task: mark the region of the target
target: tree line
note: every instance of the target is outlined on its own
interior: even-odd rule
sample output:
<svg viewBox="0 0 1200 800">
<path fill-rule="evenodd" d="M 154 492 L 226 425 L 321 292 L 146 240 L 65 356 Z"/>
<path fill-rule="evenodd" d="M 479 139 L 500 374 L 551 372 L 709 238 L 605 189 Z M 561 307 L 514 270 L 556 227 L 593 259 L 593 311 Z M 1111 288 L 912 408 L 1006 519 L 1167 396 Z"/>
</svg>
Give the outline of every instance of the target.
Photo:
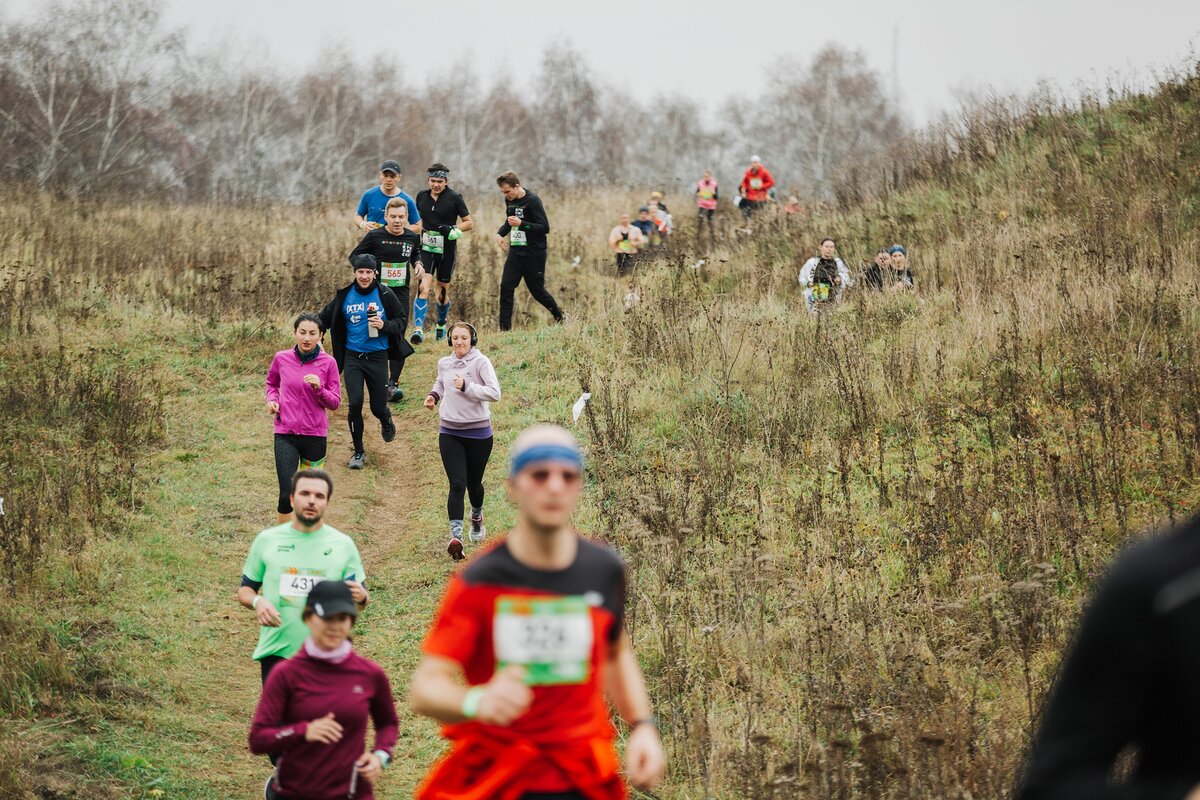
<svg viewBox="0 0 1200 800">
<path fill-rule="evenodd" d="M 308 69 L 294 75 L 239 59 L 222 50 L 196 48 L 185 31 L 168 28 L 161 0 L 85 0 L 76 4 L 49 3 L 28 17 L 3 23 L 0 39 L 0 180 L 48 191 L 215 202 L 316 202 L 349 196 L 373 179 L 379 160 L 396 157 L 412 177 L 434 159 L 452 166 L 456 185 L 471 188 L 489 185 L 496 174 L 509 167 L 537 178 L 538 185 L 647 185 L 681 189 L 711 168 L 731 190 L 752 152 L 761 155 L 784 188 L 812 198 L 833 198 L 835 184 L 852 164 L 880 157 L 907 135 L 904 118 L 862 55 L 829 44 L 805 60 L 787 57 L 772 65 L 761 96 L 737 96 L 708 111 L 684 96 L 660 96 L 643 103 L 622 87 L 609 85 L 568 45 L 545 49 L 530 92 L 516 92 L 506 76 L 481 77 L 466 60 L 418 85 L 405 81 L 402 56 L 361 63 L 334 49 L 325 50 Z"/>
</svg>

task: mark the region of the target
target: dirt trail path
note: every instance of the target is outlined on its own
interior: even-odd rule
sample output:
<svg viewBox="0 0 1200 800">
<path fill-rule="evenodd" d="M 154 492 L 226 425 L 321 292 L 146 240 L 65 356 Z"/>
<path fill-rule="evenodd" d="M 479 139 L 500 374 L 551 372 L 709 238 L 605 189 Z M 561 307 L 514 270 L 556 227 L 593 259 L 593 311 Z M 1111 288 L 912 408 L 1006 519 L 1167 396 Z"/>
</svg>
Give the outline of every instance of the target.
<svg viewBox="0 0 1200 800">
<path fill-rule="evenodd" d="M 172 531 L 150 532 L 140 554 L 171 586 L 150 579 L 130 608 L 144 627 L 157 632 L 149 656 L 152 679 L 167 684 L 163 703 L 147 713 L 146 726 L 172 738 L 171 771 L 190 770 L 206 795 L 218 798 L 259 797 L 268 769 L 263 759 L 250 756 L 246 749 L 247 726 L 260 690 L 258 668 L 250 659 L 257 633 L 252 617 L 231 598 L 251 539 L 274 520 L 274 474 L 270 453 L 270 428 L 261 409 L 261 375 L 254 371 L 234 375 L 204 393 L 183 394 L 169 411 L 170 439 L 180 445 L 160 457 L 160 494 L 146 511 L 159 518 L 164 514 L 180 522 Z M 410 797 L 415 782 L 439 749 L 431 722 L 413 719 L 403 704 L 408 682 L 431 613 L 452 566 L 444 548 L 444 479 L 436 449 L 436 416 L 419 405 L 438 353 L 428 346 L 408 363 L 403 381 L 410 397 L 393 408 L 398 432 L 394 443 L 382 443 L 377 422 L 368 415 L 366 438 L 368 468 L 353 472 L 344 466 L 351 450 L 343 407 L 331 417 L 328 465 L 336 483 L 327 522 L 355 538 L 364 560 L 373 602 L 356 627 L 356 647 L 388 670 L 403 722 L 396 760 L 377 796 L 382 799 Z"/>
</svg>

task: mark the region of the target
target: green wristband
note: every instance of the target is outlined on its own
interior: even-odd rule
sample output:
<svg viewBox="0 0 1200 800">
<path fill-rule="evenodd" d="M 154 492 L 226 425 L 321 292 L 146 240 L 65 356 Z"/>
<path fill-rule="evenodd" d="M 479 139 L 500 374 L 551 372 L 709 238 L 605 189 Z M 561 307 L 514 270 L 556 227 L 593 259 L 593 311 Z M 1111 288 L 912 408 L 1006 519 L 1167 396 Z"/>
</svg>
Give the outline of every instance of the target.
<svg viewBox="0 0 1200 800">
<path fill-rule="evenodd" d="M 469 720 L 475 718 L 485 690 L 483 686 L 477 686 L 468 690 L 464 697 L 461 709 L 461 713 Z"/>
</svg>

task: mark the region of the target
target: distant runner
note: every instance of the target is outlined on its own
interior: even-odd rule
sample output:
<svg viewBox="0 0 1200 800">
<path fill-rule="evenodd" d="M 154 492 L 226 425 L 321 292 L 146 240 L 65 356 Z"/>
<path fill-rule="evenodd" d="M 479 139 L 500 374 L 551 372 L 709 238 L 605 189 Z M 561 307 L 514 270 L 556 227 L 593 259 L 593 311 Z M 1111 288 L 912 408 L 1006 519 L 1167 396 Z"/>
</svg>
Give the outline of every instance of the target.
<svg viewBox="0 0 1200 800">
<path fill-rule="evenodd" d="M 624 277 L 633 267 L 637 260 L 637 255 L 646 242 L 639 227 L 633 226 L 629 213 L 623 213 L 617 226 L 613 228 L 609 235 L 608 240 L 609 247 L 615 254 L 617 274 Z"/>
<path fill-rule="evenodd" d="M 361 470 L 365 465 L 363 404 L 364 384 L 370 400 L 371 413 L 380 420 L 383 442 L 394 441 L 396 430 L 388 404 L 388 356 L 402 360 L 413 351 L 403 337 L 406 309 L 392 291 L 377 281 L 377 262 L 374 256 L 364 253 L 355 256 L 352 262 L 355 278 L 353 282 L 340 290 L 320 314 L 323 329 L 331 332 L 333 355 L 342 371 L 348 405 L 347 419 L 355 449 L 347 467 Z"/>
<path fill-rule="evenodd" d="M 388 159 L 380 166 L 380 185 L 368 190 L 362 195 L 355 216 L 356 227 L 368 231 L 386 225 L 385 212 L 388 201 L 395 196 L 404 200 L 408 208 L 409 228 L 416 232 L 420 231 L 420 215 L 412 197 L 398 188 L 402 174 L 398 162 Z"/>
<path fill-rule="evenodd" d="M 385 214 L 387 226 L 370 230 L 348 256 L 352 264 L 357 256 L 365 253 L 375 257 L 378 269 L 377 275 L 381 284 L 392 290 L 397 295 L 406 316 L 409 305 L 410 283 L 423 281 L 427 276 L 421 259 L 420 236 L 407 227 L 407 205 L 401 198 L 392 198 L 388 203 Z M 405 359 L 389 352 L 389 368 L 386 392 L 389 402 L 397 402 L 404 398 L 404 392 L 398 386 Z M 400 334 L 403 338 L 404 324 Z"/>
<path fill-rule="evenodd" d="M 716 240 L 714 219 L 719 197 L 719 189 L 718 184 L 709 170 L 705 170 L 700 181 L 697 183 L 695 191 L 697 206 L 697 246 L 701 242 L 705 228 L 707 229 L 710 246 L 714 246 Z"/>
<path fill-rule="evenodd" d="M 253 657 L 260 665 L 261 679 L 264 686 L 274 668 L 297 652 L 309 632 L 300 617 L 310 590 L 322 580 L 345 581 L 359 607 L 365 607 L 369 599 L 364 568 L 355 544 L 350 538 L 322 521 L 332 494 L 332 478 L 322 469 L 305 469 L 296 472 L 291 481 L 290 503 L 294 508 L 293 521 L 263 530 L 255 537 L 243 566 L 241 583 L 236 597 L 241 605 L 254 611 L 260 631 Z M 267 748 L 275 764 L 278 751 Z"/>
<path fill-rule="evenodd" d="M 547 256 L 547 235 L 550 230 L 550 224 L 541 200 L 522 186 L 517 175 L 509 170 L 497 178 L 497 183 L 506 202 L 506 219 L 497 232 L 496 239 L 498 245 L 507 253 L 500 286 L 500 311 L 499 326 L 501 331 L 511 330 L 515 290 L 523 278 L 531 295 L 552 314 L 556 322 L 562 323 L 565 315 L 544 285 Z"/>
<path fill-rule="evenodd" d="M 631 729 L 625 748 L 626 773 L 633 786 L 651 790 L 664 776 L 665 758 L 642 674 L 624 628 L 626 579 L 624 563 L 612 549 L 584 538 L 570 524 L 582 488 L 583 459 L 572 434 L 556 426 L 538 425 L 523 432 L 512 446 L 508 487 L 519 517 L 506 539 L 477 557 L 452 579 L 423 647 L 424 656 L 410 684 L 412 708 L 447 725 L 444 731 L 452 750 L 429 772 L 415 796 L 420 800 L 475 798 L 590 800 L 623 800 L 628 796 L 620 772 L 606 697 Z"/>
<path fill-rule="evenodd" d="M 265 685 L 253 719 L 248 740 L 252 753 L 278 753 L 276 771 L 263 787 L 265 800 L 324 800 L 328 798 L 374 799 L 373 790 L 389 760 L 398 737 L 399 724 L 388 678 L 380 666 L 354 652 L 349 636 L 358 611 L 351 589 L 344 583 L 326 580 L 313 586 L 304 602 L 302 618 L 308 634 L 296 655 L 276 668 Z M 368 720 L 375 726 L 375 743 L 371 751 L 365 750 Z"/>
<path fill-rule="evenodd" d="M 912 272 L 908 265 L 906 248 L 899 244 L 895 244 L 889 249 L 889 253 L 893 273 L 892 278 L 896 287 L 903 289 L 914 288 L 915 280 Z"/>
<path fill-rule="evenodd" d="M 837 257 L 835 241 L 827 237 L 820 242 L 819 255 L 808 260 L 801 269 L 798 279 L 804 290 L 804 298 L 809 312 L 815 312 L 817 304 L 839 302 L 842 291 L 853 283 L 847 267 L 841 259 Z"/>
<path fill-rule="evenodd" d="M 665 251 L 669 243 L 670 237 L 673 232 L 673 217 L 652 197 L 648 205 L 649 218 L 655 224 L 648 242 L 651 249 L 657 251 Z"/>
<path fill-rule="evenodd" d="M 642 234 L 647 247 L 656 228 L 656 222 L 651 218 L 649 206 L 643 206 L 638 209 L 638 218 L 632 221 L 632 225 L 638 228 Z"/>
<path fill-rule="evenodd" d="M 469 540 L 474 544 L 482 542 L 486 534 L 483 516 L 484 490 L 483 477 L 493 448 L 493 436 L 489 403 L 500 400 L 501 390 L 492 362 L 478 350 L 478 335 L 473 325 L 458 321 L 449 329 L 452 355 L 441 358 L 438 363 L 438 375 L 424 404 L 429 410 L 440 404 L 439 450 L 449 483 L 447 509 L 451 536 L 447 551 L 455 561 L 463 558 L 464 493 L 469 493 L 471 507 Z"/>
<path fill-rule="evenodd" d="M 760 158 L 756 155 L 751 157 L 751 162 L 739 186 L 739 190 L 742 200 L 739 207 L 744 217 L 748 222 L 753 214 L 767 202 L 770 196 L 770 191 L 775 184 L 774 179 L 763 165 Z"/>
<path fill-rule="evenodd" d="M 423 341 L 423 329 L 431 283 L 437 279 L 436 340 L 444 339 L 450 304 L 448 291 L 455 266 L 457 240 L 463 233 L 473 229 L 474 224 L 462 195 L 448 187 L 449 169 L 439 161 L 428 168 L 428 188 L 418 193 L 416 203 L 422 216 L 424 229 L 420 239 L 424 258 L 428 265 L 428 271 L 421 281 L 414 307 L 414 329 L 410 339 L 415 345 Z"/>
<path fill-rule="evenodd" d="M 293 320 L 295 347 L 275 353 L 266 378 L 266 409 L 274 418 L 274 452 L 279 488 L 277 524 L 288 522 L 293 511 L 290 499 L 292 477 L 299 469 L 320 468 L 325 464 L 328 412 L 340 406 L 341 394 L 338 368 L 335 359 L 321 350 L 320 318 L 314 313 L 302 313 Z"/>
</svg>

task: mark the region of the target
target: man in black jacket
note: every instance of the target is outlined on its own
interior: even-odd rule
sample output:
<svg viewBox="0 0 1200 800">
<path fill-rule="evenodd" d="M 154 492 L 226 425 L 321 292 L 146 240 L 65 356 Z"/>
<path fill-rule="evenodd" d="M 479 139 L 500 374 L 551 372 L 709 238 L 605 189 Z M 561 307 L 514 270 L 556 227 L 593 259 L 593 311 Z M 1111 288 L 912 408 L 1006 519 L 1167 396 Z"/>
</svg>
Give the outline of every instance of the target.
<svg viewBox="0 0 1200 800">
<path fill-rule="evenodd" d="M 380 284 L 377 277 L 377 262 L 374 256 L 363 253 L 352 258 L 355 280 L 339 291 L 320 313 L 322 329 L 331 333 L 333 355 L 342 374 L 348 403 L 348 421 L 355 451 L 347 466 L 352 469 L 362 469 L 365 465 L 363 404 L 365 384 L 369 397 L 372 414 L 380 420 L 382 439 L 390 443 L 397 433 L 388 405 L 387 387 L 389 354 L 402 361 L 412 350 L 404 340 L 405 307 L 389 288 Z"/>
<path fill-rule="evenodd" d="M 1021 800 L 1112 800 L 1200 798 L 1200 679 L 1200 519 L 1195 518 L 1171 531 L 1135 545 L 1116 560 L 1087 608 L 1042 717 L 1041 726 L 1015 797 Z M 1132 765 L 1125 770 L 1116 767 L 1124 759 Z"/>
<path fill-rule="evenodd" d="M 506 219 L 497 232 L 496 242 L 507 253 L 500 286 L 500 315 L 499 324 L 502 331 L 511 330 L 511 325 L 515 290 L 523 278 L 531 295 L 551 312 L 557 322 L 563 322 L 564 314 L 544 285 L 547 256 L 547 236 L 550 226 L 543 204 L 537 196 L 522 187 L 516 174 L 510 171 L 498 176 L 497 183 L 506 202 Z"/>
<path fill-rule="evenodd" d="M 402 339 L 407 323 L 411 283 L 421 284 L 425 274 L 420 257 L 420 237 L 408 228 L 407 203 L 397 196 L 389 201 L 385 210 L 386 226 L 369 231 L 349 255 L 352 266 L 356 256 L 365 253 L 374 256 L 378 265 L 378 275 L 380 283 L 394 292 L 404 307 L 400 326 Z M 398 402 L 404 395 L 398 384 L 405 357 L 393 354 L 389 358 L 389 380 L 387 387 L 388 402 Z"/>
</svg>

